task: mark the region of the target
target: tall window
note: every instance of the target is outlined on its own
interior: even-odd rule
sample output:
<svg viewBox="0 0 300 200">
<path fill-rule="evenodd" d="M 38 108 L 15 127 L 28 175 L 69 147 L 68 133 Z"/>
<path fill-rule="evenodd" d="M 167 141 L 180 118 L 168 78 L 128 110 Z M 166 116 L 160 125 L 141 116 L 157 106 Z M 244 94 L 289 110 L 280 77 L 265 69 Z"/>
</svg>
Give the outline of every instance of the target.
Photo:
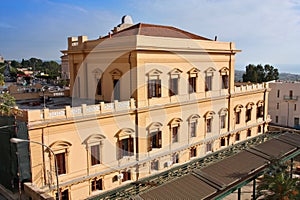
<svg viewBox="0 0 300 200">
<path fill-rule="evenodd" d="M 123 158 L 125 156 L 132 156 L 134 151 L 133 142 L 133 138 L 130 137 L 125 139 L 119 140 L 119 144 L 120 158 Z"/>
<path fill-rule="evenodd" d="M 182 71 L 176 68 L 174 69 L 169 73 L 170 75 L 170 81 L 169 92 L 169 96 L 178 95 L 179 91 L 179 79 L 180 75 L 182 72 Z"/>
<path fill-rule="evenodd" d="M 227 75 L 222 75 L 222 89 L 228 89 L 229 85 L 228 83 L 229 81 L 229 76 Z"/>
<path fill-rule="evenodd" d="M 190 150 L 190 158 L 196 157 L 197 155 L 197 148 L 196 147 L 192 147 Z"/>
<path fill-rule="evenodd" d="M 210 118 L 208 119 L 206 119 L 206 131 L 207 133 L 211 133 L 212 131 L 212 119 Z"/>
<path fill-rule="evenodd" d="M 276 105 L 277 111 L 279 108 L 279 103 L 277 103 L 277 107 Z"/>
<path fill-rule="evenodd" d="M 247 122 L 251 120 L 251 114 L 252 108 L 250 108 L 246 110 L 246 116 L 245 121 Z"/>
<path fill-rule="evenodd" d="M 170 84 L 169 95 L 171 96 L 178 95 L 178 87 L 179 83 L 178 85 L 179 79 L 177 78 L 171 78 L 170 80 Z"/>
<path fill-rule="evenodd" d="M 179 163 L 179 155 L 180 154 L 176 153 L 172 155 L 174 156 L 172 158 L 173 164 L 178 163 Z"/>
<path fill-rule="evenodd" d="M 174 127 L 172 127 L 172 143 L 174 143 L 178 142 L 178 126 Z"/>
<path fill-rule="evenodd" d="M 222 148 L 223 147 L 226 145 L 226 141 L 225 138 L 221 138 L 220 144 Z"/>
<path fill-rule="evenodd" d="M 100 164 L 100 145 L 95 145 L 91 146 L 91 165 L 95 165 Z"/>
<path fill-rule="evenodd" d="M 206 146 L 206 152 L 211 152 L 212 150 L 212 143 L 207 143 Z"/>
<path fill-rule="evenodd" d="M 235 114 L 235 124 L 240 124 L 240 121 L 241 111 L 236 111 Z"/>
<path fill-rule="evenodd" d="M 148 83 L 148 96 L 149 98 L 156 97 L 161 97 L 161 80 L 157 79 L 159 80 L 149 80 Z"/>
<path fill-rule="evenodd" d="M 196 121 L 192 122 L 190 124 L 190 136 L 192 137 L 196 137 L 197 123 Z"/>
<path fill-rule="evenodd" d="M 278 123 L 279 119 L 278 121 L 278 116 L 275 116 L 275 123 Z"/>
<path fill-rule="evenodd" d="M 222 115 L 221 117 L 220 115 L 220 128 L 222 129 L 226 128 L 226 115 Z"/>
<path fill-rule="evenodd" d="M 97 79 L 97 86 L 96 91 L 97 95 L 102 95 L 102 86 L 101 79 Z"/>
<path fill-rule="evenodd" d="M 151 151 L 153 147 L 154 148 L 161 148 L 162 146 L 162 132 L 157 130 L 158 131 L 154 131 L 149 134 L 148 139 L 148 151 Z"/>
<path fill-rule="evenodd" d="M 57 161 L 58 172 L 59 176 L 61 174 L 66 174 L 66 155 L 64 151 L 63 153 L 61 153 L 55 154 L 56 159 Z"/>
<path fill-rule="evenodd" d="M 236 133 L 235 137 L 235 141 L 239 141 L 240 139 L 240 133 Z"/>
<path fill-rule="evenodd" d="M 157 160 L 153 160 L 155 161 L 151 161 L 151 170 L 159 170 L 159 161 Z"/>
<path fill-rule="evenodd" d="M 280 90 L 277 90 L 277 98 L 281 97 L 280 96 Z"/>
<path fill-rule="evenodd" d="M 289 92 L 289 97 L 292 98 L 293 96 L 293 91 L 291 89 Z"/>
<path fill-rule="evenodd" d="M 205 91 L 211 91 L 212 89 L 212 76 L 206 76 L 205 79 Z"/>
<path fill-rule="evenodd" d="M 263 105 L 258 105 L 257 110 L 257 118 L 262 118 L 264 114 L 264 110 L 263 107 L 264 109 Z"/>
<path fill-rule="evenodd" d="M 152 69 L 148 74 L 148 98 L 157 97 L 161 97 L 161 81 L 160 76 L 162 72 L 156 69 Z"/>
<path fill-rule="evenodd" d="M 299 117 L 295 117 L 294 120 L 294 126 L 299 126 Z"/>
<path fill-rule="evenodd" d="M 93 191 L 102 190 L 103 189 L 102 184 L 102 179 L 93 179 L 91 182 L 91 190 Z"/>
<path fill-rule="evenodd" d="M 298 110 L 297 109 L 297 104 L 294 104 L 294 111 Z"/>
<path fill-rule="evenodd" d="M 260 126 L 258 126 L 258 133 L 261 133 L 262 127 Z"/>
<path fill-rule="evenodd" d="M 195 93 L 196 91 L 196 83 L 197 77 L 189 77 L 189 93 Z"/>
<path fill-rule="evenodd" d="M 248 129 L 247 132 L 247 137 L 251 137 L 251 129 Z"/>
</svg>

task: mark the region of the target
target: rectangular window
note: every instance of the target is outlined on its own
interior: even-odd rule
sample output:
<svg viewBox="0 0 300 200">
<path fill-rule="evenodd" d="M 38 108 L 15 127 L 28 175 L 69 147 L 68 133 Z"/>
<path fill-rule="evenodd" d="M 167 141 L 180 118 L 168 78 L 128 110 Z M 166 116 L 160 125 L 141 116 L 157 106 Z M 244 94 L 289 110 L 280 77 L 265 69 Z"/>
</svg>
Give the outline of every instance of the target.
<svg viewBox="0 0 300 200">
<path fill-rule="evenodd" d="M 211 143 L 207 143 L 206 146 L 206 152 L 211 152 L 212 150 L 212 144 Z"/>
<path fill-rule="evenodd" d="M 278 123 L 278 116 L 276 116 L 275 119 L 275 123 Z"/>
<path fill-rule="evenodd" d="M 161 97 L 161 80 L 157 79 L 155 80 L 149 80 L 148 83 L 148 98 L 157 97 Z"/>
<path fill-rule="evenodd" d="M 192 147 L 190 150 L 190 158 L 196 157 L 197 155 L 197 151 L 196 147 Z"/>
<path fill-rule="evenodd" d="M 235 136 L 235 141 L 239 141 L 240 139 L 240 133 L 237 133 Z"/>
<path fill-rule="evenodd" d="M 289 92 L 289 96 L 292 100 L 293 96 L 293 91 L 291 89 Z"/>
<path fill-rule="evenodd" d="M 170 81 L 170 85 L 169 94 L 170 96 L 177 95 L 178 95 L 178 87 L 179 83 L 178 85 L 179 79 L 177 78 L 171 78 Z"/>
<path fill-rule="evenodd" d="M 57 162 L 58 172 L 59 176 L 61 174 L 66 174 L 66 156 L 64 152 L 62 153 L 55 154 L 55 155 Z"/>
<path fill-rule="evenodd" d="M 222 115 L 221 117 L 220 115 L 220 124 L 221 122 L 220 127 L 222 129 L 224 129 L 226 126 L 226 115 Z"/>
<path fill-rule="evenodd" d="M 60 198 L 62 200 L 69 200 L 69 190 L 67 189 L 61 192 L 60 193 Z M 60 199 L 59 198 L 58 197 L 58 193 L 56 193 L 56 200 Z"/>
<path fill-rule="evenodd" d="M 129 171 L 125 171 L 127 172 L 122 172 L 123 176 L 122 182 L 124 182 L 128 180 L 131 180 L 131 172 Z"/>
<path fill-rule="evenodd" d="M 178 142 L 178 128 L 179 128 L 177 125 L 176 127 L 172 127 L 172 143 Z"/>
<path fill-rule="evenodd" d="M 173 163 L 173 164 L 178 163 L 179 163 L 179 155 L 180 154 L 177 153 L 173 154 L 173 159 L 172 157 Z"/>
<path fill-rule="evenodd" d="M 297 104 L 294 104 L 294 111 L 298 110 L 297 109 Z"/>
<path fill-rule="evenodd" d="M 245 120 L 246 122 L 251 121 L 251 110 L 253 109 L 247 109 L 246 112 L 246 119 Z"/>
<path fill-rule="evenodd" d="M 277 106 L 277 111 L 279 108 L 279 104 L 278 102 L 276 108 Z"/>
<path fill-rule="evenodd" d="M 97 87 L 96 92 L 97 90 L 97 95 L 102 95 L 102 88 L 101 79 L 97 79 Z"/>
<path fill-rule="evenodd" d="M 92 179 L 91 186 L 92 191 L 102 190 L 103 189 L 102 184 L 102 179 L 97 179 L 99 180 L 94 179 L 93 181 Z"/>
<path fill-rule="evenodd" d="M 206 119 L 206 131 L 207 133 L 211 133 L 212 129 L 211 125 L 212 121 L 212 119 L 210 118 L 208 119 Z"/>
<path fill-rule="evenodd" d="M 251 130 L 249 128 L 247 131 L 247 137 L 251 137 Z"/>
<path fill-rule="evenodd" d="M 212 89 L 212 76 L 206 76 L 205 79 L 205 91 L 211 91 Z"/>
<path fill-rule="evenodd" d="M 196 137 L 197 122 L 191 122 L 190 125 L 190 136 L 192 137 Z"/>
<path fill-rule="evenodd" d="M 92 146 L 91 147 L 91 163 L 92 167 L 94 165 L 100 164 L 100 145 L 94 145 Z"/>
<path fill-rule="evenodd" d="M 195 93 L 196 91 L 196 78 L 198 77 L 189 77 L 189 93 Z"/>
<path fill-rule="evenodd" d="M 125 138 L 127 139 L 123 139 L 119 141 L 120 159 L 121 158 L 123 158 L 125 156 L 132 156 L 133 154 L 134 149 L 133 146 L 133 138 Z"/>
<path fill-rule="evenodd" d="M 261 128 L 262 130 L 261 126 L 258 126 L 258 133 L 261 133 Z"/>
<path fill-rule="evenodd" d="M 162 146 L 162 135 L 161 131 L 154 131 L 156 132 L 151 132 L 148 138 L 148 151 L 151 151 L 153 147 L 154 148 L 161 148 Z"/>
<path fill-rule="evenodd" d="M 229 83 L 228 85 L 229 80 L 229 76 L 227 75 L 222 75 L 222 89 L 228 89 L 229 85 L 228 87 Z"/>
<path fill-rule="evenodd" d="M 240 112 L 235 112 L 235 122 L 236 124 L 240 124 L 240 113 L 242 112 L 238 111 Z"/>
<path fill-rule="evenodd" d="M 280 90 L 277 90 L 277 98 L 281 97 L 280 96 Z"/>
<path fill-rule="evenodd" d="M 294 119 L 294 126 L 299 126 L 299 119 L 300 118 L 296 117 Z"/>
</svg>

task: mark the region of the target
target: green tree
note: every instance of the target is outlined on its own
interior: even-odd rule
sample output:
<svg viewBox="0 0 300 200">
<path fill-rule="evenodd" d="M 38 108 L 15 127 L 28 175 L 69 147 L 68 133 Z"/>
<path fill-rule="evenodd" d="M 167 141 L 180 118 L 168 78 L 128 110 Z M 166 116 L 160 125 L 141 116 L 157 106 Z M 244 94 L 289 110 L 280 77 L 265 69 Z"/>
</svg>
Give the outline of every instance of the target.
<svg viewBox="0 0 300 200">
<path fill-rule="evenodd" d="M 0 86 L 4 86 L 5 85 L 4 76 L 1 72 L 0 77 Z"/>
<path fill-rule="evenodd" d="M 269 169 L 263 176 L 257 188 L 257 198 L 260 199 L 262 198 L 268 200 L 290 200 L 299 199 L 300 197 L 300 187 L 299 183 L 298 178 L 292 178 L 288 170 L 288 165 L 289 164 L 280 162 L 280 160 L 276 159 L 272 159 L 270 165 L 269 164 Z"/>
<path fill-rule="evenodd" d="M 250 64 L 246 66 L 246 71 L 243 75 L 243 82 L 261 83 L 273 80 L 278 80 L 279 78 L 279 74 L 278 69 L 277 69 L 272 66 L 268 64 L 267 64 L 263 66 L 261 64 L 257 65 Z"/>
<path fill-rule="evenodd" d="M 0 112 L 2 113 L 6 113 L 10 114 L 11 108 L 15 106 L 16 104 L 15 98 L 9 94 L 8 93 L 4 93 L 0 95 Z"/>
</svg>

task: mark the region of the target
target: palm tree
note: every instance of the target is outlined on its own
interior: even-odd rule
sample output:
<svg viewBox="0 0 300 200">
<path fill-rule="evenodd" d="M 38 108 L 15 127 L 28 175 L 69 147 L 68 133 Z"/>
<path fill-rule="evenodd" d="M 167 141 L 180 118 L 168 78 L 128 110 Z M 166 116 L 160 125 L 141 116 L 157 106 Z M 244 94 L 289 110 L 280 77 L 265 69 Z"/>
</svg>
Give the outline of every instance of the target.
<svg viewBox="0 0 300 200">
<path fill-rule="evenodd" d="M 299 199 L 300 197 L 300 188 L 299 179 L 297 178 L 292 178 L 289 173 L 287 169 L 288 169 L 288 165 L 289 164 L 280 162 L 280 160 L 276 159 L 272 159 L 270 165 L 269 170 L 263 176 L 257 188 L 257 195 L 256 195 L 258 199 L 275 200 L 290 200 Z"/>
</svg>

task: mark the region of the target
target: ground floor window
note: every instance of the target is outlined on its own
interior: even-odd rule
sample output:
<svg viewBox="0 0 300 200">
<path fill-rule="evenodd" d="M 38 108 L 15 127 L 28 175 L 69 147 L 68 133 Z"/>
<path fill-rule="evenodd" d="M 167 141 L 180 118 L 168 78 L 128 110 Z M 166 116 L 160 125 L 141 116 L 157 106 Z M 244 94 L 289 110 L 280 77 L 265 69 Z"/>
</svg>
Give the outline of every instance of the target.
<svg viewBox="0 0 300 200">
<path fill-rule="evenodd" d="M 103 189 L 102 184 L 102 179 L 97 179 L 99 180 L 95 179 L 91 181 L 91 190 L 93 191 L 102 190 Z"/>
<path fill-rule="evenodd" d="M 123 176 L 122 182 L 124 182 L 128 180 L 131 180 L 131 172 L 129 171 L 124 171 L 126 172 L 122 172 Z"/>
<path fill-rule="evenodd" d="M 196 147 L 192 147 L 190 150 L 190 157 L 192 158 L 197 156 L 197 151 Z"/>
</svg>

